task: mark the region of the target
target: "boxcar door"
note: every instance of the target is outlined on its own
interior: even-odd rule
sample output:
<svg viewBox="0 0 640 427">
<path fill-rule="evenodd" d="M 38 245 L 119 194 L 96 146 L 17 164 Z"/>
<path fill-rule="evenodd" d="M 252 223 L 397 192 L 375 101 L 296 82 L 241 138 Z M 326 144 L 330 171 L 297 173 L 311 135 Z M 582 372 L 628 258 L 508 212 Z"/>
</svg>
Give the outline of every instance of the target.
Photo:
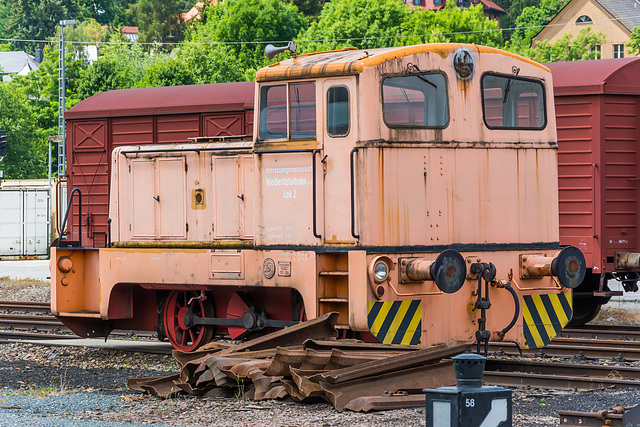
<svg viewBox="0 0 640 427">
<path fill-rule="evenodd" d="M 351 232 L 351 192 L 350 169 L 350 153 L 357 139 L 356 119 L 356 78 L 345 78 L 343 79 L 329 79 L 324 82 L 322 94 L 323 98 L 323 150 L 316 160 L 324 172 L 323 199 L 324 216 L 322 237 L 325 245 L 351 245 L 357 243 Z"/>
</svg>

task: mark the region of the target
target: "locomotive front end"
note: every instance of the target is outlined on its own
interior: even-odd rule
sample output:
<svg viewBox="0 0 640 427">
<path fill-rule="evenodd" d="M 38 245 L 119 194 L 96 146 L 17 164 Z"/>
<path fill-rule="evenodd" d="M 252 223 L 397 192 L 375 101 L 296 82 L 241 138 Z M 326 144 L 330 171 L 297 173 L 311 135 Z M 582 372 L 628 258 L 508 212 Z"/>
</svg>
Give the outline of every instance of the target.
<svg viewBox="0 0 640 427">
<path fill-rule="evenodd" d="M 351 237 L 366 251 L 369 287 L 366 326 L 380 342 L 430 345 L 451 340 L 474 340 L 479 344 L 508 339 L 528 348 L 544 347 L 570 321 L 572 314 L 572 290 L 585 276 L 585 259 L 577 248 L 559 246 L 556 132 L 550 70 L 523 57 L 484 47 L 457 45 L 430 45 L 426 48 L 410 47 L 367 57 L 358 81 L 359 106 L 358 133 L 350 166 L 354 198 Z"/>
</svg>

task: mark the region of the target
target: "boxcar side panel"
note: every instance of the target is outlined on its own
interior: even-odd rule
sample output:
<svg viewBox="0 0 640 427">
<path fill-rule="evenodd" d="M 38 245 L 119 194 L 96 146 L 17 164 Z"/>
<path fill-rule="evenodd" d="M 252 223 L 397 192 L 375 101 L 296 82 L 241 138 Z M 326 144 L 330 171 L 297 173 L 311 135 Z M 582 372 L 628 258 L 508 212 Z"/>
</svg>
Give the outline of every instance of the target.
<svg viewBox="0 0 640 427">
<path fill-rule="evenodd" d="M 157 130 L 156 143 L 176 143 L 185 142 L 190 138 L 196 137 L 200 135 L 199 128 L 200 114 L 177 114 L 175 115 L 165 115 L 156 117 L 156 128 Z"/>
<path fill-rule="evenodd" d="M 640 136 L 638 126 L 639 104 L 638 96 L 612 95 L 605 95 L 603 99 L 602 134 L 602 206 L 598 212 L 602 212 L 602 262 L 607 271 L 614 271 L 613 260 L 614 252 L 623 250 L 636 252 L 640 249 L 638 239 L 638 187 L 639 183 L 638 178 L 638 141 Z"/>
<path fill-rule="evenodd" d="M 106 222 L 108 214 L 108 193 L 110 150 L 108 138 L 108 120 L 83 120 L 70 122 L 68 128 L 69 141 L 68 148 L 68 189 L 79 188 L 83 196 L 83 217 L 82 221 L 83 233 L 83 244 L 103 246 L 106 241 Z M 74 198 L 67 224 L 72 240 L 78 240 L 78 199 Z M 66 209 L 64 205 L 62 215 Z M 103 227 L 96 224 L 105 224 Z"/>
<path fill-rule="evenodd" d="M 598 144 L 599 138 L 599 100 L 592 96 L 563 96 L 555 98 L 555 102 L 558 138 L 558 157 L 560 229 L 560 241 L 562 245 L 572 245 L 578 247 L 585 255 L 587 267 L 591 267 L 600 256 L 597 238 L 598 229 L 594 213 L 597 209 L 597 170 L 599 158 Z"/>
</svg>

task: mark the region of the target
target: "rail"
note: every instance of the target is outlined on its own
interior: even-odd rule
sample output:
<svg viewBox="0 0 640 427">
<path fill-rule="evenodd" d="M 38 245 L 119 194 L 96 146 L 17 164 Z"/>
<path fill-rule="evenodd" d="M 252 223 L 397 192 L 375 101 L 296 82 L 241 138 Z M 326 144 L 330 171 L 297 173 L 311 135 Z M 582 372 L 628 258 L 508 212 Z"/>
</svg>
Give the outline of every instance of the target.
<svg viewBox="0 0 640 427">
<path fill-rule="evenodd" d="M 60 228 L 61 232 L 57 247 L 59 248 L 64 247 L 82 247 L 81 218 L 82 220 L 82 194 L 80 188 L 74 188 L 70 194 L 66 212 Z M 62 232 L 64 232 L 69 213 L 73 202 L 73 197 L 76 192 L 78 195 L 78 241 L 72 241 L 65 239 L 63 239 Z"/>
</svg>

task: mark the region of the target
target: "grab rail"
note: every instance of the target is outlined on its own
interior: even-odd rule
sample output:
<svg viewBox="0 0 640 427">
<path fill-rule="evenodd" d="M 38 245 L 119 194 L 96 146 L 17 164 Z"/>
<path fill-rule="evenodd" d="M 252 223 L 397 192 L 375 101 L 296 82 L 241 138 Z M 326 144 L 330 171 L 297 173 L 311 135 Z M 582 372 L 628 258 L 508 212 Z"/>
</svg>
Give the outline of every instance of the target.
<svg viewBox="0 0 640 427">
<path fill-rule="evenodd" d="M 60 236 L 57 247 L 59 248 L 64 247 L 82 247 L 81 221 L 82 215 L 82 194 L 80 188 L 74 188 L 71 192 L 68 203 L 64 218 L 61 225 L 60 232 L 61 230 Z M 62 234 L 64 231 L 73 200 L 74 193 L 77 193 L 79 202 L 78 209 L 78 241 L 70 241 L 63 238 Z"/>
<path fill-rule="evenodd" d="M 360 239 L 360 235 L 355 233 L 355 185 L 354 158 L 357 151 L 358 147 L 351 149 L 350 156 L 350 167 L 351 201 L 351 234 L 353 238 Z"/>
</svg>

